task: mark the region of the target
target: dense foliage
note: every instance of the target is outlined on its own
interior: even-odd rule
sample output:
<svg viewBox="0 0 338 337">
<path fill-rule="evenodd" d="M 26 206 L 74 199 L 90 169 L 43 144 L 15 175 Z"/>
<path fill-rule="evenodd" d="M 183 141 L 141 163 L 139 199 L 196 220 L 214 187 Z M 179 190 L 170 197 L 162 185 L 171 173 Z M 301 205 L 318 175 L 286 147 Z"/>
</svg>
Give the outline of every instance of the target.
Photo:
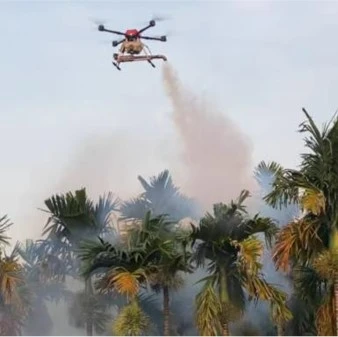
<svg viewBox="0 0 338 337">
<path fill-rule="evenodd" d="M 237 200 L 223 200 L 213 206 L 212 211 L 200 215 L 198 204 L 181 193 L 167 170 L 149 180 L 139 177 L 144 192 L 130 200 L 122 201 L 110 194 L 100 197 L 97 203 L 91 200 L 84 189 L 62 195 L 54 195 L 45 201 L 45 208 L 48 218 L 40 240 L 17 243 L 8 253 L 10 238 L 7 230 L 13 225 L 7 216 L 0 217 L 0 335 L 49 335 L 58 332 L 49 313 L 52 303 L 64 303 L 67 307 L 68 324 L 79 329 L 86 335 L 234 335 L 338 335 L 338 121 L 334 119 L 320 130 L 304 109 L 305 121 L 300 126 L 300 132 L 305 135 L 306 153 L 300 155 L 301 164 L 298 169 L 287 169 L 276 163 L 260 162 L 254 173 L 262 188 L 265 205 L 280 210 L 280 219 L 258 214 L 249 214 L 246 207 L 249 191 L 240 191 Z M 280 276 L 280 282 L 288 285 L 288 292 L 282 284 L 271 284 L 262 257 L 266 251 L 271 252 L 271 258 Z M 258 327 L 249 310 L 249 306 L 254 306 L 267 323 Z M 183 218 L 191 218 L 191 227 L 180 226 Z M 291 218 L 286 217 L 287 207 L 294 212 Z M 268 176 L 272 183 L 266 184 Z"/>
</svg>

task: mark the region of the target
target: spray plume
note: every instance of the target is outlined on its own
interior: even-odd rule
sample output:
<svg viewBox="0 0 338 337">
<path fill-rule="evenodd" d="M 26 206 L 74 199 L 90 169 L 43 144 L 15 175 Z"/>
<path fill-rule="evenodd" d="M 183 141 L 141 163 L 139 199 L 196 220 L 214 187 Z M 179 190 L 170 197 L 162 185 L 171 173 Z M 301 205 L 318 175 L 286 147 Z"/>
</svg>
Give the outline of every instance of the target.
<svg viewBox="0 0 338 337">
<path fill-rule="evenodd" d="M 251 155 L 252 150 L 249 142 L 246 137 L 233 122 L 224 116 L 219 114 L 212 104 L 196 97 L 183 87 L 173 69 L 170 65 L 166 64 L 163 69 L 163 79 L 167 94 L 173 106 L 173 121 L 180 138 L 182 149 L 182 161 L 185 172 L 185 180 L 182 184 L 187 193 L 194 196 L 207 211 L 213 203 L 221 201 L 226 202 L 237 197 L 241 189 L 250 189 L 254 184 L 251 174 Z"/>
</svg>

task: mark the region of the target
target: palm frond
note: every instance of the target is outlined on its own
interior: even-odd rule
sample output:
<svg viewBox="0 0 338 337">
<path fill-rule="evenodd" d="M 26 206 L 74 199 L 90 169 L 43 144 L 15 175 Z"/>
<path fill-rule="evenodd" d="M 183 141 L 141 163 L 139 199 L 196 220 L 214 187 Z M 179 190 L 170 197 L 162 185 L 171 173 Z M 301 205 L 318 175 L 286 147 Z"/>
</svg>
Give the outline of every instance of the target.
<svg viewBox="0 0 338 337">
<path fill-rule="evenodd" d="M 285 293 L 274 286 L 270 284 L 264 279 L 258 275 L 248 274 L 244 279 L 244 285 L 249 295 L 249 299 L 269 301 L 271 308 L 271 312 L 273 316 L 273 319 L 277 319 L 281 322 L 286 322 L 292 318 L 292 314 L 287 306 L 286 301 L 287 297 Z"/>
<path fill-rule="evenodd" d="M 220 334 L 221 328 L 220 324 L 219 317 L 222 311 L 222 307 L 220 302 L 216 294 L 211 282 L 206 282 L 202 289 L 196 296 L 196 310 L 195 315 L 196 319 L 196 323 L 199 333 L 203 336 L 216 336 Z"/>
<path fill-rule="evenodd" d="M 318 234 L 321 224 L 321 223 L 313 219 L 305 218 L 293 221 L 286 226 L 278 233 L 272 257 L 277 268 L 286 271 L 289 269 L 289 264 L 294 259 L 300 262 L 301 261 L 306 262 L 313 256 L 323 248 L 323 243 Z"/>
<path fill-rule="evenodd" d="M 302 194 L 302 195 L 300 199 L 300 203 L 305 211 L 313 213 L 314 215 L 318 215 L 323 212 L 325 211 L 326 203 L 325 197 L 322 191 L 319 190 L 314 188 L 306 188 Z"/>
<path fill-rule="evenodd" d="M 117 292 L 124 295 L 128 298 L 134 298 L 138 293 L 140 289 L 140 285 L 143 280 L 147 279 L 147 275 L 146 275 L 145 271 L 140 269 L 133 272 L 123 271 L 117 270 L 115 269 L 108 274 L 107 277 L 109 280 L 108 285 L 115 288 Z"/>
<path fill-rule="evenodd" d="M 336 274 L 338 270 L 338 262 L 336 254 L 329 250 L 324 250 L 323 252 L 317 255 L 312 263 L 313 268 L 318 274 L 321 278 L 328 281 L 334 279 Z"/>
<path fill-rule="evenodd" d="M 6 233 L 8 230 L 13 224 L 10 220 L 7 215 L 3 215 L 5 216 L 0 217 L 0 244 L 3 245 L 8 245 L 10 237 L 6 235 Z"/>
<path fill-rule="evenodd" d="M 261 270 L 262 266 L 260 260 L 262 256 L 263 252 L 263 245 L 260 240 L 252 236 L 240 242 L 233 241 L 233 244 L 240 249 L 239 254 L 239 258 L 238 260 L 241 265 L 241 268 L 250 274 L 257 274 Z"/>
<path fill-rule="evenodd" d="M 93 326 L 97 334 L 101 334 L 105 332 L 107 324 L 112 318 L 108 311 L 108 306 L 106 302 L 102 300 L 102 296 L 98 295 L 90 295 L 84 292 L 78 292 L 69 299 L 70 304 L 68 309 L 68 313 L 69 323 L 73 326 L 77 328 L 84 328 L 89 320 L 93 322 Z"/>
<path fill-rule="evenodd" d="M 149 334 L 153 329 L 153 324 L 149 316 L 142 310 L 137 301 L 133 301 L 133 302 L 123 308 L 118 315 L 114 321 L 113 326 L 113 335 L 122 336 L 143 336 Z"/>
<path fill-rule="evenodd" d="M 320 307 L 318 308 L 315 321 L 318 335 L 321 336 L 332 336 L 336 334 L 335 323 L 336 318 L 335 311 L 334 295 L 330 291 L 324 298 Z"/>
</svg>

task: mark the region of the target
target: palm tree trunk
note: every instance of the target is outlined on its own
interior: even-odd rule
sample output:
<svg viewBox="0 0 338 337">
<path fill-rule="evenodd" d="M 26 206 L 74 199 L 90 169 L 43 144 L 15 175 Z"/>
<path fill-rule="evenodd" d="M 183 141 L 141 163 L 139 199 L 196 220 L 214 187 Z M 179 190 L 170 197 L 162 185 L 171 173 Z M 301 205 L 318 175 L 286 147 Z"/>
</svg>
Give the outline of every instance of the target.
<svg viewBox="0 0 338 337">
<path fill-rule="evenodd" d="M 336 336 L 338 336 L 338 273 L 336 270 L 335 274 L 334 283 L 334 291 L 335 309 L 335 314 L 336 332 Z"/>
<path fill-rule="evenodd" d="M 219 293 L 222 309 L 222 314 L 221 312 L 222 317 L 220 317 L 221 325 L 222 329 L 221 334 L 222 332 L 222 336 L 228 336 L 230 335 L 229 328 L 228 315 L 227 311 L 229 304 L 229 299 L 227 283 L 227 279 L 226 270 L 223 268 L 221 268 L 220 273 Z"/>
<path fill-rule="evenodd" d="M 279 323 L 276 325 L 277 331 L 277 336 L 283 336 L 284 333 L 282 325 Z"/>
<path fill-rule="evenodd" d="M 336 260 L 338 259 L 338 229 L 334 226 L 333 226 L 330 237 L 330 250 Z M 336 336 L 338 336 L 338 272 L 336 269 L 334 276 L 334 294 L 335 310 Z"/>
<path fill-rule="evenodd" d="M 89 314 L 86 323 L 86 335 L 89 336 L 93 336 L 93 323 L 92 316 L 91 318 Z M 92 296 L 93 294 L 93 290 L 90 276 L 86 281 L 85 286 L 85 293 L 87 297 L 88 298 Z M 90 312 L 90 309 L 89 310 Z"/>
<path fill-rule="evenodd" d="M 164 286 L 163 289 L 163 312 L 164 324 L 163 328 L 164 336 L 170 336 L 170 314 L 169 299 L 170 301 L 169 294 L 169 288 L 166 286 Z"/>
<path fill-rule="evenodd" d="M 229 327 L 227 322 L 226 322 L 222 324 L 222 332 L 221 330 L 222 336 L 227 336 L 231 335 L 229 333 Z"/>
</svg>

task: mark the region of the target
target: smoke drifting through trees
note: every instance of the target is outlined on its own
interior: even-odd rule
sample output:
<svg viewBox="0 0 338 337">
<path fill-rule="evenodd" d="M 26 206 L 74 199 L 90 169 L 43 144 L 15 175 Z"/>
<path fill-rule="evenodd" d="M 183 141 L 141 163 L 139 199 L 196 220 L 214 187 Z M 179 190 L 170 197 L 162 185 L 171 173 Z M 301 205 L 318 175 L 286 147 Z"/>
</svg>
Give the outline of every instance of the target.
<svg viewBox="0 0 338 337">
<path fill-rule="evenodd" d="M 229 119 L 219 114 L 212 104 L 202 100 L 185 89 L 180 82 L 172 67 L 167 63 L 163 69 L 163 79 L 166 90 L 173 107 L 173 121 L 180 138 L 181 154 L 181 159 L 185 166 L 185 182 L 181 186 L 189 195 L 193 196 L 207 209 L 216 202 L 234 199 L 242 188 L 251 189 L 254 183 L 251 177 L 252 172 L 251 157 L 251 147 L 247 138 Z"/>
<path fill-rule="evenodd" d="M 252 190 L 255 182 L 252 178 L 251 149 L 248 139 L 230 120 L 219 114 L 212 105 L 196 96 L 184 88 L 170 66 L 165 66 L 163 74 L 164 85 L 173 108 L 172 118 L 178 137 L 178 146 L 181 152 L 176 154 L 176 161 L 171 157 L 163 158 L 170 171 L 179 172 L 182 179 L 173 178 L 178 184 L 184 194 L 197 199 L 205 210 L 209 208 L 216 202 L 227 202 L 237 197 L 240 190 L 244 188 Z M 111 135 L 97 135 L 87 140 L 74 154 L 61 179 L 54 188 L 47 188 L 52 193 L 63 193 L 85 186 L 92 198 L 96 199 L 98 195 L 110 190 L 124 200 L 138 194 L 139 188 L 136 177 L 140 174 L 145 177 L 160 173 L 163 164 L 155 157 L 161 150 L 151 146 L 151 142 L 120 134 L 115 133 Z M 199 287 L 194 283 L 204 275 L 203 269 L 185 278 L 185 287 L 173 295 L 173 308 L 177 315 L 177 325 L 186 323 L 185 334 L 196 334 L 193 324 L 192 310 L 194 299 Z M 68 325 L 67 303 L 60 303 L 56 306 L 48 304 L 49 310 L 53 318 L 53 334 L 76 334 L 80 331 Z M 40 201 L 41 207 L 44 198 L 49 196 L 45 194 Z M 74 290 L 81 290 L 82 286 L 77 285 Z M 182 162 L 184 166 L 184 172 L 180 172 Z M 59 326 L 63 322 L 62 332 Z M 150 159 L 144 161 L 145 156 Z"/>
</svg>

